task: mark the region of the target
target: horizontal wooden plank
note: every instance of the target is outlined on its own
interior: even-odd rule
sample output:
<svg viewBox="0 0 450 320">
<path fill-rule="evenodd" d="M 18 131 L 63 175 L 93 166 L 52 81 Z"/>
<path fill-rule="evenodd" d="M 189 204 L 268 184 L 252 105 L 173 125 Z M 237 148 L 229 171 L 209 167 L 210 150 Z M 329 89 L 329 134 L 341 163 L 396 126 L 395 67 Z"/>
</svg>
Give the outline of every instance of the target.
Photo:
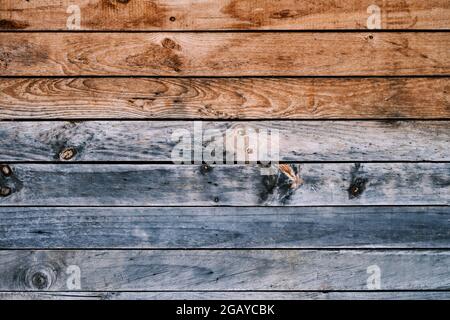
<svg viewBox="0 0 450 320">
<path fill-rule="evenodd" d="M 326 0 L 306 1 L 287 0 L 279 1 L 247 0 L 192 0 L 125 1 L 113 0 L 70 0 L 37 2 L 27 1 L 3 0 L 0 4 L 0 29 L 15 30 L 67 30 L 67 21 L 71 14 L 67 12 L 69 5 L 77 4 L 80 9 L 80 29 L 85 30 L 171 30 L 240 29 L 288 29 L 292 30 L 311 29 L 323 30 L 334 29 L 367 29 L 367 21 L 372 11 L 367 8 L 376 3 L 371 0 L 343 0 L 337 4 Z M 404 1 L 385 0 L 376 2 L 380 9 L 382 29 L 450 29 L 450 4 L 444 0 L 412 0 Z"/>
<path fill-rule="evenodd" d="M 364 291 L 373 288 L 367 285 L 375 269 L 379 277 L 381 290 L 448 290 L 450 286 L 450 255 L 448 251 L 381 250 L 373 251 L 283 250 L 189 250 L 152 250 L 148 251 L 136 250 L 91 251 L 79 250 L 38 251 L 14 250 L 0 251 L 0 291 L 17 290 L 61 291 L 73 288 L 73 280 L 78 273 L 80 281 L 79 290 L 91 291 L 208 290 L 358 290 Z"/>
<path fill-rule="evenodd" d="M 80 122 L 45 121 L 41 122 L 0 122 L 0 161 L 123 161 L 175 161 L 177 154 L 173 156 L 173 151 L 182 148 L 188 153 L 198 147 L 205 160 L 215 158 L 221 162 L 244 153 L 250 148 L 255 158 L 250 159 L 250 155 L 238 157 L 242 160 L 263 160 L 260 151 L 268 145 L 279 148 L 279 161 L 450 161 L 450 121 L 318 121 L 282 121 L 234 122 L 138 121 L 86 121 Z M 67 148 L 73 150 L 73 157 L 67 157 L 62 155 Z M 261 135 L 265 133 L 278 133 L 278 137 Z M 211 150 L 216 150 L 218 155 L 211 156 Z M 184 147 L 186 141 L 190 144 Z M 194 158 L 189 156 L 189 162 Z"/>
<path fill-rule="evenodd" d="M 0 38 L 0 76 L 118 75 L 177 76 L 357 76 L 446 75 L 450 75 L 450 38 L 446 32 L 390 33 L 318 33 L 310 32 L 300 33 L 290 32 L 276 33 L 272 32 L 252 33 L 207 33 L 1 33 Z"/>
<path fill-rule="evenodd" d="M 0 178 L 0 205 L 116 205 L 155 206 L 206 205 L 261 206 L 284 205 L 292 206 L 327 205 L 448 205 L 450 197 L 450 163 L 306 163 L 304 164 L 279 165 L 273 174 L 257 165 L 223 165 L 209 166 L 201 165 L 81 164 L 18 164 L 11 166 L 2 166 Z"/>
<path fill-rule="evenodd" d="M 82 292 L 79 291 L 75 292 L 0 292 L 0 300 L 107 300 L 382 300 L 450 300 L 450 291 L 403 291 L 363 292 L 359 291 L 351 292 L 346 291 L 342 292 L 337 291 L 331 292 L 306 292 L 302 291 L 294 292 L 282 292 L 278 291 L 270 292 L 251 292 L 247 291 L 243 292 L 217 291 L 186 291 L 168 292 L 164 291 L 158 292 Z"/>
<path fill-rule="evenodd" d="M 391 118 L 426 119 L 450 118 L 450 78 L 251 78 L 0 78 L 0 119 L 30 119 L 131 118 L 154 119 L 182 118 L 209 119 L 269 119 L 273 118 L 294 119 L 383 119 Z"/>
<path fill-rule="evenodd" d="M 218 208 L 168 207 L 124 208 L 69 208 L 61 207 L 43 208 L 3 207 L 0 211 L 0 247 L 5 248 L 203 248 L 343 248 L 450 248 L 450 207 L 300 207 L 278 208 L 236 208 L 230 207 Z"/>
</svg>

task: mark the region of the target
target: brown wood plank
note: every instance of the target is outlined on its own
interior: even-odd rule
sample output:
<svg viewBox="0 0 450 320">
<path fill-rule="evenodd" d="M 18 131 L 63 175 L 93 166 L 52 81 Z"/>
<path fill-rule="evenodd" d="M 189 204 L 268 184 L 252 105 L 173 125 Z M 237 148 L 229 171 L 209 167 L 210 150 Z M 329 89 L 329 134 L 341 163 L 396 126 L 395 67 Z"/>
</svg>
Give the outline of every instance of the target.
<svg viewBox="0 0 450 320">
<path fill-rule="evenodd" d="M 435 250 L 241 250 L 55 250 L 7 250 L 0 252 L 0 291 L 25 290 L 51 291 L 74 290 L 69 280 L 74 278 L 76 268 L 80 280 L 78 290 L 94 291 L 207 290 L 265 290 L 269 291 L 284 290 L 352 290 L 371 291 L 368 281 L 373 272 L 368 272 L 375 266 L 379 272 L 381 290 L 448 290 L 450 286 L 449 268 L 450 256 L 449 251 Z"/>
<path fill-rule="evenodd" d="M 311 163 L 284 165 L 277 166 L 272 174 L 262 171 L 259 165 L 219 165 L 207 166 L 203 165 L 91 164 L 63 164 L 16 164 L 8 167 L 2 166 L 0 178 L 0 205 L 5 206 L 27 205 L 86 206 L 96 205 L 101 206 L 121 205 L 128 206 L 266 206 L 387 205 L 448 205 L 450 201 L 450 163 Z"/>
<path fill-rule="evenodd" d="M 0 119 L 53 119 L 57 118 L 72 119 L 89 118 L 93 119 L 122 118 L 165 119 L 169 118 L 180 119 L 192 118 L 197 119 L 268 119 L 272 118 L 293 119 L 383 119 L 392 118 L 427 119 L 450 118 L 450 78 L 245 78 L 0 78 Z"/>
<path fill-rule="evenodd" d="M 450 75 L 450 35 L 444 32 L 394 33 L 317 33 L 311 32 L 301 33 L 285 32 L 239 33 L 20 33 L 0 33 L 0 76 L 116 75 L 179 76 L 363 76 Z"/>
<path fill-rule="evenodd" d="M 368 7 L 375 4 L 381 8 L 381 29 L 450 29 L 450 3 L 446 0 L 376 0 L 342 0 L 337 3 L 329 0 L 304 1 L 294 0 L 273 1 L 255 0 L 211 0 L 207 1 L 195 0 L 166 0 L 148 1 L 90 0 L 32 1 L 2 0 L 0 4 L 0 28 L 6 30 L 67 30 L 67 19 L 71 14 L 66 12 L 69 5 L 75 4 L 79 6 L 81 14 L 80 26 L 82 30 L 186 30 L 263 29 L 315 30 L 344 29 L 367 29 Z"/>
</svg>

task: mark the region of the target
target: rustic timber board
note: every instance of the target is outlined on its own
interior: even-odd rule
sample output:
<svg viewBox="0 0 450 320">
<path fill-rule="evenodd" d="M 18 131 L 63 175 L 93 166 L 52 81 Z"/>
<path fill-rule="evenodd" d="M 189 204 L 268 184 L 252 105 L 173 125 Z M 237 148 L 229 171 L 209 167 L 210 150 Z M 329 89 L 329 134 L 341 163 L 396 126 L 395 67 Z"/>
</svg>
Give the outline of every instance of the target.
<svg viewBox="0 0 450 320">
<path fill-rule="evenodd" d="M 105 250 L 40 250 L 0 251 L 0 264 L 2 268 L 0 275 L 0 290 L 49 291 L 62 291 L 67 289 L 67 267 L 77 265 L 82 271 L 81 288 L 87 291 L 212 290 L 334 290 L 356 290 L 367 291 L 367 267 L 377 265 L 383 272 L 383 289 L 388 290 L 449 290 L 450 280 L 447 276 L 449 271 L 450 255 L 448 251 L 434 250 L 290 250 Z"/>
<path fill-rule="evenodd" d="M 96 0 L 26 1 L 2 0 L 0 4 L 0 299 L 450 299 L 450 2 L 446 0 L 343 0 L 339 1 L 267 0 Z M 280 163 L 273 163 L 271 174 L 263 164 L 207 163 L 174 163 L 173 150 L 180 144 L 180 131 L 193 135 L 200 124 L 202 132 L 201 148 L 210 148 L 218 142 L 212 134 L 226 138 L 246 137 L 251 132 L 279 132 Z M 369 279 L 375 269 L 381 273 L 378 287 L 370 286 Z M 79 272 L 79 286 L 72 277 Z M 199 144 L 198 134 L 192 141 Z"/>
<path fill-rule="evenodd" d="M 407 32 L 401 33 L 383 32 L 379 33 L 363 32 L 322 33 L 316 32 L 284 32 L 280 33 L 266 32 L 255 32 L 145 33 L 4 33 L 0 34 L 0 76 L 60 76 L 89 75 L 128 76 L 132 75 L 151 76 L 396 76 L 419 75 L 450 75 L 450 38 L 447 32 Z"/>
<path fill-rule="evenodd" d="M 450 119 L 450 77 L 430 78 L 254 78 L 100 78 L 82 78 L 0 78 L 0 119 L 50 119 L 55 118 L 76 119 L 82 118 L 99 119 L 130 118 L 153 119 L 274 119 L 399 119 Z"/>
<path fill-rule="evenodd" d="M 280 165 L 274 175 L 262 175 L 260 165 L 197 165 L 97 164 L 18 164 L 7 167 L 9 174 L 0 176 L 0 186 L 1 190 L 0 205 L 59 205 L 84 206 L 88 205 L 183 206 L 275 206 L 279 205 L 294 206 L 353 205 L 449 205 L 450 197 L 450 163 L 305 163 L 303 164 Z"/>
<path fill-rule="evenodd" d="M 73 292 L 44 292 L 40 291 L 16 292 L 0 292 L 0 299 L 15 300 L 78 300 L 82 299 L 87 300 L 174 300 L 244 300 L 450 300 L 450 293 L 444 290 L 438 291 L 419 291 L 368 291 L 364 292 L 358 291 L 283 291 L 209 291 L 178 291 L 116 292 L 85 292 L 81 291 Z"/>
<path fill-rule="evenodd" d="M 2 219 L 0 226 L 0 248 L 149 248 L 229 248 L 348 248 L 450 248 L 450 209 L 446 207 L 289 207 L 260 208 L 250 207 L 245 208 L 225 207 L 112 207 L 104 208 L 82 207 L 73 208 L 63 207 L 1 207 L 0 212 Z"/>
<path fill-rule="evenodd" d="M 450 121 L 268 121 L 246 122 L 207 122 L 195 123 L 191 121 L 81 121 L 71 122 L 55 121 L 21 122 L 5 122 L 0 125 L 0 161 L 116 161 L 140 161 L 173 162 L 173 149 L 185 139 L 189 141 L 190 149 L 203 146 L 212 150 L 223 149 L 223 156 L 213 157 L 219 161 L 226 161 L 226 155 L 243 151 L 238 148 L 226 148 L 234 141 L 238 141 L 243 135 L 249 137 L 260 132 L 277 132 L 279 137 L 275 140 L 252 138 L 254 142 L 254 153 L 258 152 L 259 144 L 266 143 L 277 144 L 279 149 L 279 161 L 382 161 L 388 159 L 392 161 L 450 161 Z M 194 135 L 196 126 L 201 126 L 203 131 L 201 143 Z M 74 155 L 70 158 L 61 156 L 63 151 L 68 149 L 73 150 Z M 205 150 L 204 155 L 205 162 L 207 155 Z"/>
<path fill-rule="evenodd" d="M 7 30 L 66 30 L 66 23 L 69 15 L 66 11 L 69 5 L 77 4 L 82 12 L 81 30 L 206 30 L 281 29 L 298 30 L 309 29 L 318 30 L 351 29 L 367 29 L 368 9 L 373 4 L 379 5 L 381 12 L 381 28 L 386 29 L 450 29 L 450 6 L 447 0 L 409 0 L 405 1 L 385 0 L 378 1 L 368 0 L 343 0 L 338 3 L 326 0 L 304 1 L 291 0 L 275 1 L 253 0 L 222 0 L 208 1 L 168 0 L 146 1 L 122 0 L 84 0 L 42 1 L 38 2 L 32 1 L 3 0 L 0 4 L 0 29 Z"/>
</svg>

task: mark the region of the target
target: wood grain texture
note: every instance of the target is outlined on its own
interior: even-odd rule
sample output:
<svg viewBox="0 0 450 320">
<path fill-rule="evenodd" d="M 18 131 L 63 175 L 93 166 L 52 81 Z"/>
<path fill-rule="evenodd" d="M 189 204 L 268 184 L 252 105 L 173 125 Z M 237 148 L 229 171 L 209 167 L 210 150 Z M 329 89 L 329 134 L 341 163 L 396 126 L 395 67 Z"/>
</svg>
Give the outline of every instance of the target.
<svg viewBox="0 0 450 320">
<path fill-rule="evenodd" d="M 376 264 L 381 272 L 381 288 L 385 290 L 448 290 L 450 286 L 450 255 L 448 251 L 380 250 L 373 251 L 335 250 L 209 250 L 205 251 L 189 250 L 130 250 L 96 251 L 74 250 L 42 251 L 9 250 L 0 252 L 0 290 L 24 290 L 55 291 L 67 290 L 67 277 L 66 270 L 69 265 L 79 266 L 81 279 L 81 290 L 90 291 L 206 290 L 356 290 L 367 291 L 368 267 Z"/>
<path fill-rule="evenodd" d="M 120 118 L 163 119 L 269 119 L 273 118 L 292 119 L 385 119 L 393 118 L 426 119 L 450 118 L 450 78 L 258 78 L 4 78 L 0 78 L 0 119 L 79 119 L 84 118 L 97 119 Z"/>
<path fill-rule="evenodd" d="M 310 32 L 300 33 L 290 32 L 276 33 L 272 32 L 254 33 L 205 33 L 0 33 L 0 76 L 122 75 L 173 76 L 362 76 L 450 75 L 450 36 L 444 32 L 392 33 L 318 33 Z"/>
<path fill-rule="evenodd" d="M 282 292 L 278 291 L 270 292 L 256 292 L 204 291 L 150 292 L 78 292 L 0 292 L 0 300 L 104 300 L 450 300 L 450 291 L 400 291 L 394 292 L 386 291 L 380 292 L 374 291 L 360 292 L 362 291 L 350 292 L 347 291 L 343 292 L 336 291 L 326 292 L 307 292 L 303 291 L 295 292 Z"/>
<path fill-rule="evenodd" d="M 0 299 L 429 299 L 450 299 L 450 92 L 450 2 L 446 0 L 381 0 L 376 3 L 381 9 L 381 28 L 390 32 L 366 30 L 371 0 L 314 1 L 290 0 L 163 0 L 147 1 L 125 0 L 3 1 L 0 6 Z M 194 134 L 194 120 L 204 120 L 202 146 L 210 151 L 217 145 L 215 136 L 233 138 L 267 130 L 280 132 L 280 161 L 271 172 L 257 164 L 201 164 L 172 164 L 172 153 L 182 134 Z M 68 30 L 69 4 L 81 8 L 81 33 Z M 373 265 L 381 271 L 381 291 L 371 291 L 367 284 Z M 70 267 L 81 271 L 81 288 L 70 288 Z M 251 155 L 258 146 L 243 147 Z"/>
<path fill-rule="evenodd" d="M 190 207 L 126 208 L 44 208 L 2 207 L 0 211 L 0 248 L 102 248 L 251 248 L 422 248 L 450 248 L 450 207 L 321 207 L 257 208 L 194 208 Z"/>
<path fill-rule="evenodd" d="M 81 11 L 81 30 L 179 30 L 270 29 L 287 29 L 291 30 L 314 29 L 318 30 L 341 29 L 366 29 L 369 15 L 367 8 L 375 2 L 368 0 L 345 0 L 338 3 L 327 0 L 305 1 L 291 0 L 275 1 L 253 0 L 212 0 L 208 1 L 194 0 L 121 1 L 117 0 L 81 0 L 43 1 L 39 2 L 29 1 L 3 0 L 0 4 L 0 29 L 9 30 L 65 30 L 67 20 L 70 15 L 66 11 L 69 5 L 78 4 Z M 381 28 L 386 29 L 450 29 L 450 4 L 444 0 L 408 0 L 404 1 L 386 0 L 379 0 L 375 3 L 381 8 Z"/>
<path fill-rule="evenodd" d="M 18 164 L 8 167 L 8 175 L 2 174 L 0 184 L 2 195 L 0 205 L 102 205 L 167 206 L 206 205 L 261 206 L 284 205 L 290 206 L 327 205 L 448 205 L 450 197 L 450 163 L 368 163 L 362 164 L 306 163 L 302 164 L 280 165 L 276 174 L 270 175 L 262 175 L 261 167 L 254 165 L 219 165 L 215 166 L 193 165 L 151 165 L 55 164 Z"/>
<path fill-rule="evenodd" d="M 206 122 L 174 121 L 112 121 L 52 122 L 41 121 L 37 122 L 8 122 L 0 123 L 0 161 L 65 161 L 61 154 L 65 149 L 72 148 L 75 154 L 69 161 L 173 161 L 172 152 L 187 140 L 192 151 L 195 147 L 194 140 L 198 136 L 195 128 L 202 128 L 203 142 L 196 140 L 196 145 L 203 149 L 205 161 L 213 149 L 225 154 L 219 158 L 225 162 L 227 156 L 251 148 L 256 156 L 264 144 L 279 145 L 279 161 L 382 161 L 388 159 L 392 161 L 450 161 L 450 121 L 363 121 L 269 121 L 247 122 Z M 279 132 L 279 138 L 251 138 L 253 132 Z M 244 141 L 247 137 L 255 142 L 230 147 L 232 141 Z"/>
</svg>

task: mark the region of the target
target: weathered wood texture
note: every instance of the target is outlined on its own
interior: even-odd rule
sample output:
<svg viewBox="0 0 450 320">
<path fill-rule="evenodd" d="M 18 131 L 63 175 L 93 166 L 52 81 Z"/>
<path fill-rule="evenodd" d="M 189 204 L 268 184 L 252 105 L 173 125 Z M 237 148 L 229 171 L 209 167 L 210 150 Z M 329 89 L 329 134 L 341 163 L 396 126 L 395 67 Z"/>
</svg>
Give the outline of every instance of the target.
<svg viewBox="0 0 450 320">
<path fill-rule="evenodd" d="M 213 150 L 224 150 L 229 156 L 235 152 L 244 152 L 249 148 L 257 155 L 259 149 L 269 144 L 278 145 L 280 161 L 380 161 L 388 159 L 392 161 L 450 161 L 450 121 L 372 121 L 368 122 L 354 121 L 274 121 L 248 122 L 203 122 L 195 124 L 189 121 L 148 122 L 144 121 L 114 121 L 50 122 L 41 121 L 37 122 L 8 122 L 0 123 L 0 161 L 44 161 L 67 160 L 60 155 L 66 148 L 73 148 L 75 154 L 69 160 L 74 161 L 173 161 L 172 152 L 187 140 L 194 150 L 194 136 L 203 135 L 203 143 L 197 140 L 196 144 L 204 149 L 205 157 Z M 259 137 L 252 137 L 258 132 L 279 132 L 279 139 Z M 230 147 L 233 142 L 243 141 L 248 138 L 255 142 Z M 201 133 L 197 134 L 193 127 L 201 128 Z M 225 155 L 219 159 L 225 160 Z"/>
<path fill-rule="evenodd" d="M 261 167 L 254 165 L 219 165 L 215 166 L 195 165 L 131 165 L 119 164 L 115 165 L 91 164 L 17 164 L 11 167 L 2 167 L 0 205 L 164 205 L 216 205 L 250 206 L 255 205 L 287 205 L 291 206 L 326 205 L 448 205 L 450 197 L 450 163 L 369 163 L 363 164 L 307 163 L 303 164 L 280 165 L 276 175 L 262 175 Z"/>
<path fill-rule="evenodd" d="M 0 120 L 20 120 L 0 122 L 0 249 L 0 299 L 328 299 L 450 299 L 450 94 L 450 2 L 446 0 L 378 0 L 307 1 L 223 0 L 159 0 L 155 1 L 101 0 L 24 1 L 2 0 L 0 8 L 0 38 Z M 217 145 L 210 132 L 227 139 L 266 129 L 280 132 L 280 162 L 270 176 L 261 165 L 226 164 L 168 164 L 182 133 L 194 134 L 194 119 L 205 119 L 203 147 L 210 151 Z M 381 28 L 402 32 L 367 31 L 373 3 L 381 8 Z M 69 5 L 78 5 L 81 11 L 81 32 L 68 31 Z M 381 291 L 371 292 L 367 284 L 373 265 L 381 271 Z M 68 267 L 80 267 L 82 288 L 70 287 Z M 130 121 L 136 119 L 164 121 Z"/>
<path fill-rule="evenodd" d="M 135 1 L 103 0 L 30 1 L 4 0 L 0 3 L 0 29 L 9 30 L 65 30 L 68 17 L 72 14 L 66 13 L 68 5 L 78 4 L 81 12 L 81 30 L 171 30 L 280 29 L 300 30 L 305 29 L 367 29 L 368 7 L 376 3 L 381 8 L 381 28 L 386 29 L 450 29 L 450 6 L 447 0 L 409 0 L 405 1 L 387 0 L 344 0 L 337 3 L 329 0 L 304 1 L 292 0 L 275 1 L 253 0 L 225 0 L 195 1 L 181 0 Z"/>
<path fill-rule="evenodd" d="M 450 207 L 331 207 L 259 208 L 194 208 L 190 207 L 156 208 L 44 208 L 2 207 L 0 211 L 0 247 L 6 248 L 195 248 L 362 248 L 450 248 Z"/>
<path fill-rule="evenodd" d="M 294 119 L 383 119 L 395 118 L 424 119 L 450 118 L 450 78 L 253 78 L 24 78 L 0 78 L 0 119 L 38 119 L 63 118 L 67 119 L 94 118 L 132 118 L 155 119 L 161 118 L 232 119 L 269 119 L 273 118 Z"/>
<path fill-rule="evenodd" d="M 340 251 L 316 250 L 210 250 L 206 251 L 166 250 L 130 250 L 96 251 L 74 250 L 42 251 L 9 250 L 0 252 L 0 264 L 2 268 L 0 275 L 0 290 L 25 290 L 56 291 L 67 290 L 67 266 L 72 265 L 79 266 L 81 279 L 81 290 L 90 291 L 120 291 L 129 290 L 136 291 L 157 290 L 258 290 L 368 290 L 367 281 L 370 276 L 367 271 L 368 266 L 378 266 L 381 273 L 381 288 L 385 290 L 448 290 L 450 286 L 449 268 L 450 262 L 450 255 L 448 251 L 383 250 L 369 251 L 344 250 Z"/>
<path fill-rule="evenodd" d="M 84 292 L 80 291 L 74 292 L 47 292 L 30 291 L 26 292 L 0 292 L 0 300 L 109 300 L 381 300 L 450 300 L 450 291 L 385 291 L 381 292 L 377 291 L 358 291 L 354 292 L 342 291 L 314 292 L 316 291 L 288 291 L 284 292 L 276 291 L 271 292 L 263 291 L 254 292 L 248 291 L 180 291 L 172 292 L 162 291 L 158 292 L 152 291 L 142 292 Z"/>
<path fill-rule="evenodd" d="M 390 33 L 316 33 L 312 32 L 300 33 L 291 32 L 275 33 L 271 32 L 255 33 L 205 33 L 0 33 L 0 76 L 118 75 L 179 76 L 315 76 L 378 75 L 382 76 L 423 75 L 450 75 L 450 36 L 444 32 Z"/>
</svg>

